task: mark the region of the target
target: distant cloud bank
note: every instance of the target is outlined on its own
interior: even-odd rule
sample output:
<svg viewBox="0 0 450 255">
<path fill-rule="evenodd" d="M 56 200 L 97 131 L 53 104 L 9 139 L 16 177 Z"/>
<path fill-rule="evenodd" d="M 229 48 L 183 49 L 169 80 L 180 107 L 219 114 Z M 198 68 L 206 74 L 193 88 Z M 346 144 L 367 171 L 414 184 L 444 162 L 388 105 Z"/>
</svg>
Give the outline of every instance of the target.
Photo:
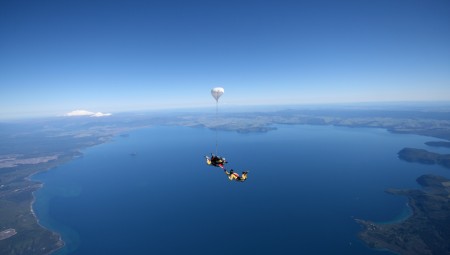
<svg viewBox="0 0 450 255">
<path fill-rule="evenodd" d="M 112 114 L 110 113 L 92 112 L 84 110 L 75 110 L 71 112 L 65 114 L 65 116 L 85 116 L 96 117 L 100 117 L 111 116 Z"/>
</svg>

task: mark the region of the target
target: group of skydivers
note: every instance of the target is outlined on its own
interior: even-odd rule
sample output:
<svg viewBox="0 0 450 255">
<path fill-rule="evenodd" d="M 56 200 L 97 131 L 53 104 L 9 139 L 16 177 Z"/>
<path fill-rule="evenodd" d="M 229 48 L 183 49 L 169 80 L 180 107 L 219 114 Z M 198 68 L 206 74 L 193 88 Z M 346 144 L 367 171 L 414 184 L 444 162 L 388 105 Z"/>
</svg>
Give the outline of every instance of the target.
<svg viewBox="0 0 450 255">
<path fill-rule="evenodd" d="M 232 169 L 228 172 L 225 168 L 224 165 L 227 163 L 226 159 L 215 155 L 211 153 L 211 157 L 205 156 L 207 164 L 212 166 L 219 167 L 223 169 L 225 174 L 227 175 L 230 181 L 234 181 L 233 180 L 237 181 L 244 182 L 247 178 L 248 171 L 243 171 L 241 176 Z"/>
</svg>

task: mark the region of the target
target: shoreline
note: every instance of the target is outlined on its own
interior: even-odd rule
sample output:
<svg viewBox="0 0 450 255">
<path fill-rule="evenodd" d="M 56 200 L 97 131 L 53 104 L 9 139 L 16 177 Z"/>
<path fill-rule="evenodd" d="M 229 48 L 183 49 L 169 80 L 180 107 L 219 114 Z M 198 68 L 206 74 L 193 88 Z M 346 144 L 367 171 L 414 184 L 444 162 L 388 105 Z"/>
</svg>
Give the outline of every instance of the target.
<svg viewBox="0 0 450 255">
<path fill-rule="evenodd" d="M 4 182 L 5 187 L 0 202 L 9 204 L 8 208 L 13 214 L 8 214 L 3 217 L 3 222 L 5 227 L 9 227 L 16 230 L 15 240 L 3 239 L 0 253 L 10 254 L 12 249 L 16 249 L 13 254 L 51 254 L 58 250 L 64 246 L 64 241 L 59 233 L 43 226 L 40 222 L 33 207 L 36 200 L 35 192 L 45 185 L 38 181 L 32 180 L 33 175 L 43 172 L 48 171 L 73 159 L 75 155 L 75 153 L 59 154 L 58 157 L 50 161 L 36 163 L 18 166 L 12 172 L 18 174 L 12 176 L 13 179 L 8 182 Z M 16 242 L 23 244 L 18 248 L 14 248 Z M 32 241 L 32 245 L 26 244 Z"/>
<path fill-rule="evenodd" d="M 96 139 L 96 143 L 92 143 L 87 146 L 83 146 L 64 152 L 57 153 L 58 157 L 49 161 L 32 164 L 24 164 L 16 166 L 9 171 L 18 177 L 8 179 L 2 184 L 6 187 L 0 197 L 0 202 L 7 203 L 12 203 L 9 209 L 15 212 L 5 217 L 4 226 L 17 230 L 18 239 L 13 240 L 3 239 L 0 248 L 0 253 L 9 254 L 30 254 L 49 255 L 59 251 L 65 247 L 66 243 L 61 234 L 57 231 L 41 224 L 40 220 L 35 211 L 34 206 L 37 200 L 35 192 L 44 187 L 45 183 L 32 178 L 37 174 L 49 171 L 83 156 L 82 150 L 111 141 L 110 135 Z M 16 242 L 25 243 L 17 250 L 13 251 Z M 15 201 L 15 196 L 22 196 L 21 200 Z M 44 157 L 54 155 L 56 153 L 48 153 L 47 155 L 43 154 Z M 17 217 L 25 218 L 17 222 Z"/>
<path fill-rule="evenodd" d="M 354 219 L 363 229 L 358 233 L 358 237 L 366 243 L 370 248 L 385 248 L 395 253 L 416 255 L 421 254 L 447 254 L 450 249 L 450 245 L 446 241 L 450 237 L 450 233 L 446 227 L 448 223 L 447 217 L 449 210 L 447 203 L 450 194 L 450 190 L 446 185 L 450 180 L 440 176 L 432 175 L 422 175 L 416 180 L 423 188 L 419 190 L 414 189 L 402 190 L 390 190 L 389 193 L 396 195 L 408 196 L 409 201 L 408 203 L 414 214 L 403 221 L 387 224 L 376 223 L 368 220 Z M 438 209 L 441 213 L 435 213 Z"/>
<path fill-rule="evenodd" d="M 49 231 L 55 235 L 58 236 L 58 240 L 55 244 L 57 247 L 44 254 L 50 255 L 62 250 L 66 246 L 66 242 L 64 241 L 61 233 L 53 229 L 47 227 L 41 224 L 39 218 L 36 214 L 33 208 L 36 198 L 35 192 L 44 187 L 46 183 L 31 179 L 34 175 L 52 170 L 53 170 L 59 166 L 63 165 L 83 156 L 80 148 L 67 158 L 61 159 L 61 162 L 52 162 L 57 164 L 42 170 L 37 171 L 28 175 L 25 179 L 30 182 L 38 184 L 38 188 L 31 192 L 32 197 L 32 201 L 30 203 L 30 211 L 34 218 L 36 222 L 41 228 Z M 91 146 L 81 149 L 85 149 L 99 145 L 110 141 L 110 139 L 106 139 Z M 55 159 L 56 161 L 59 159 Z"/>
<path fill-rule="evenodd" d="M 27 177 L 23 178 L 27 181 L 38 185 L 38 189 L 31 191 L 32 200 L 30 202 L 29 210 L 36 222 L 39 227 L 50 232 L 58 237 L 58 240 L 55 244 L 57 247 L 43 254 L 48 255 L 53 254 L 60 251 L 67 246 L 66 241 L 65 242 L 61 233 L 55 230 L 45 226 L 41 224 L 39 218 L 34 211 L 33 206 L 36 200 L 35 192 L 44 187 L 46 184 L 37 180 L 33 180 L 34 175 L 52 170 L 62 165 L 70 162 L 78 158 L 83 157 L 84 153 L 81 151 L 86 149 L 110 142 L 111 142 L 113 138 L 118 136 L 123 131 L 122 129 L 120 133 L 114 134 L 109 134 L 101 137 L 97 137 L 96 142 L 87 146 L 83 146 L 77 149 L 66 154 L 62 153 L 60 154 L 61 158 L 59 157 L 53 161 L 47 162 L 52 164 L 52 165 L 36 171 L 31 173 Z M 126 130 L 127 132 L 131 130 Z"/>
<path fill-rule="evenodd" d="M 51 170 L 83 156 L 83 150 L 99 145 L 110 142 L 121 134 L 140 129 L 152 127 L 153 125 L 144 124 L 135 126 L 125 126 L 113 128 L 100 126 L 91 130 L 81 128 L 68 133 L 63 129 L 52 135 L 43 134 L 35 135 L 31 133 L 32 141 L 29 134 L 22 136 L 18 139 L 13 132 L 5 142 L 15 143 L 18 148 L 12 150 L 6 149 L 0 157 L 5 157 L 11 166 L 0 167 L 0 178 L 1 182 L 0 191 L 0 203 L 7 209 L 1 220 L 3 227 L 12 228 L 17 231 L 16 238 L 3 240 L 0 244 L 0 254 L 29 254 L 44 255 L 57 253 L 68 245 L 61 233 L 54 229 L 44 226 L 41 222 L 34 209 L 37 198 L 34 193 L 46 185 L 38 180 L 33 180 L 34 175 Z M 89 135 L 79 136 L 84 133 Z"/>
<path fill-rule="evenodd" d="M 406 202 L 405 207 L 402 212 L 393 219 L 388 221 L 373 222 L 376 224 L 381 225 L 383 225 L 400 224 L 415 215 L 412 207 L 410 206 L 409 202 L 410 201 Z"/>
<path fill-rule="evenodd" d="M 36 222 L 40 227 L 49 231 L 58 236 L 59 238 L 57 242 L 57 245 L 61 245 L 60 246 L 48 252 L 47 254 L 51 254 L 63 248 L 66 244 L 62 238 L 62 236 L 60 233 L 46 227 L 41 224 L 39 218 L 36 214 L 33 208 L 33 206 L 36 200 L 35 192 L 40 189 L 44 187 L 44 183 L 39 182 L 39 186 L 36 190 L 31 192 L 32 196 L 32 200 L 30 204 L 30 211 L 34 218 L 35 218 Z M 27 177 L 27 181 L 28 180 L 32 182 L 38 182 L 33 180 L 32 181 L 32 176 L 39 173 L 43 172 L 48 171 L 54 168 L 55 167 L 42 171 L 41 171 L 34 173 Z"/>
</svg>

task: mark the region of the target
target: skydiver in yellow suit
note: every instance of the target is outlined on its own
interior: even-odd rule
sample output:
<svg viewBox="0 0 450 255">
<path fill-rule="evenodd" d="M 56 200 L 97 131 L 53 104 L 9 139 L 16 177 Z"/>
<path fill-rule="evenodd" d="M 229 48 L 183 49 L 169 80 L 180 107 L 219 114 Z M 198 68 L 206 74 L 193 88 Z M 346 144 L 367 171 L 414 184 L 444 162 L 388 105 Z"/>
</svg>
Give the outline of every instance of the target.
<svg viewBox="0 0 450 255">
<path fill-rule="evenodd" d="M 233 180 L 243 182 L 247 179 L 248 171 L 244 171 L 242 172 L 242 176 L 239 176 L 239 174 L 235 173 L 233 169 L 229 170 L 231 171 L 229 173 L 225 168 L 224 170 L 225 174 L 226 174 L 231 182 Z"/>
</svg>

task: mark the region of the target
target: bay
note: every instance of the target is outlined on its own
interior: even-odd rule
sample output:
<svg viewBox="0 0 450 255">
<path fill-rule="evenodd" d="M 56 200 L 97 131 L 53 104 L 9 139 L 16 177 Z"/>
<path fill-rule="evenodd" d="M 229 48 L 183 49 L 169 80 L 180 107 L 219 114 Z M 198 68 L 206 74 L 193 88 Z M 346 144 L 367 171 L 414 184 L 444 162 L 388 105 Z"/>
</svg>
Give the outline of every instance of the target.
<svg viewBox="0 0 450 255">
<path fill-rule="evenodd" d="M 44 183 L 44 187 L 35 193 L 34 210 L 42 225 L 61 234 L 67 245 L 56 254 L 279 254 L 391 254 L 386 251 L 378 251 L 367 248 L 356 236 L 360 228 L 352 218 L 359 218 L 382 222 L 400 221 L 409 215 L 405 197 L 389 195 L 383 191 L 388 188 L 419 188 L 414 179 L 423 174 L 435 174 L 449 177 L 448 170 L 441 167 L 408 163 L 398 159 L 397 152 L 405 147 L 433 149 L 423 143 L 435 139 L 415 135 L 393 134 L 381 129 L 297 125 L 289 126 L 280 125 L 276 131 L 259 134 L 241 134 L 233 132 L 219 132 L 219 154 L 229 160 L 228 168 L 239 172 L 250 169 L 249 178 L 245 183 L 230 182 L 221 169 L 206 166 L 204 156 L 215 150 L 215 132 L 207 129 L 182 127 L 155 127 L 130 132 L 128 136 L 118 136 L 113 141 L 84 150 L 83 156 L 49 171 L 35 175 L 33 179 Z"/>
</svg>

